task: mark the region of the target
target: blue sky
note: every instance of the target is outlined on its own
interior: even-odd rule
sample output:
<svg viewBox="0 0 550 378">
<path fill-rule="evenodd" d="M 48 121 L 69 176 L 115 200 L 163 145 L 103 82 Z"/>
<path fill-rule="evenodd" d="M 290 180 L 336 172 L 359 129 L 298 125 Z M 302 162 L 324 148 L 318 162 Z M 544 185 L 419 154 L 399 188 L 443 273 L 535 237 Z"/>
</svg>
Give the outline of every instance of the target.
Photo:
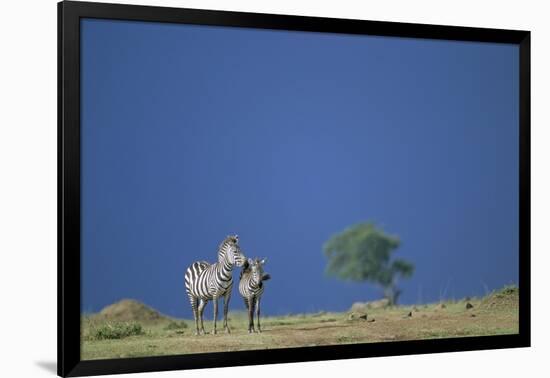
<svg viewBox="0 0 550 378">
<path fill-rule="evenodd" d="M 380 298 L 380 292 L 368 284 L 347 283 L 326 276 L 322 244 L 334 234 L 355 223 L 371 220 L 403 240 L 395 255 L 416 264 L 415 276 L 401 283 L 403 304 L 477 295 L 518 280 L 518 54 L 516 45 L 414 39 L 85 19 L 81 21 L 82 311 L 95 311 L 122 298 L 136 298 L 172 316 L 192 316 L 182 283 L 185 270 L 194 260 L 216 261 L 217 245 L 227 234 L 238 233 L 245 254 L 269 258 L 265 269 L 271 274 L 263 300 L 263 313 L 272 314 L 348 309 L 352 302 Z M 231 309 L 245 308 L 235 289 Z"/>
</svg>

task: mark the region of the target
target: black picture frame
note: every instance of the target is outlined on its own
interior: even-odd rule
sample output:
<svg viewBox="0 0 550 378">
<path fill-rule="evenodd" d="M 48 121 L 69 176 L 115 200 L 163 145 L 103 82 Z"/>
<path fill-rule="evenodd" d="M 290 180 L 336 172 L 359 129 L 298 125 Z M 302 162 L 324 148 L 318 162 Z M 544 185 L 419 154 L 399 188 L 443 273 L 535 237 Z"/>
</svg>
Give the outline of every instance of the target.
<svg viewBox="0 0 550 378">
<path fill-rule="evenodd" d="M 58 375 L 63 376 L 74 376 L 157 371 L 339 359 L 522 347 L 530 346 L 530 148 L 530 31 L 524 31 L 371 21 L 249 13 L 160 7 L 63 1 L 58 4 Z M 508 335 L 386 342 L 378 343 L 263 350 L 100 360 L 80 360 L 80 68 L 80 18 L 96 18 L 272 29 L 451 40 L 518 44 L 519 48 L 519 151 L 520 155 L 519 174 L 519 285 L 521 289 L 519 313 L 519 334 Z"/>
</svg>

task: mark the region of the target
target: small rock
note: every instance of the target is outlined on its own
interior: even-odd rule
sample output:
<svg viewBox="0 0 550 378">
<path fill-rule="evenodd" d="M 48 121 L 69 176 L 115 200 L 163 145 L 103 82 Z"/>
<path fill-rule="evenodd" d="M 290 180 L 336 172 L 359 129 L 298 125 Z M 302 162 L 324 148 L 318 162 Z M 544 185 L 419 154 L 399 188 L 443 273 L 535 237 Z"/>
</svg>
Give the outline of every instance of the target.
<svg viewBox="0 0 550 378">
<path fill-rule="evenodd" d="M 436 307 L 439 309 L 445 309 L 446 307 L 447 306 L 443 303 L 441 303 Z"/>
<path fill-rule="evenodd" d="M 412 317 L 412 311 L 408 313 L 407 316 L 408 317 Z"/>
<path fill-rule="evenodd" d="M 366 312 L 368 308 L 366 303 L 358 302 L 354 302 L 350 309 L 351 312 Z"/>
<path fill-rule="evenodd" d="M 363 320 L 367 320 L 367 314 L 365 313 L 361 313 L 353 312 L 348 315 L 348 320 L 356 320 L 360 319 Z"/>
<path fill-rule="evenodd" d="M 471 314 L 470 317 L 476 317 L 476 314 Z"/>
<path fill-rule="evenodd" d="M 371 318 L 366 321 L 368 322 L 375 322 L 375 319 L 373 318 Z"/>
<path fill-rule="evenodd" d="M 466 302 L 466 309 L 470 309 L 474 307 L 469 301 L 467 304 Z"/>
</svg>

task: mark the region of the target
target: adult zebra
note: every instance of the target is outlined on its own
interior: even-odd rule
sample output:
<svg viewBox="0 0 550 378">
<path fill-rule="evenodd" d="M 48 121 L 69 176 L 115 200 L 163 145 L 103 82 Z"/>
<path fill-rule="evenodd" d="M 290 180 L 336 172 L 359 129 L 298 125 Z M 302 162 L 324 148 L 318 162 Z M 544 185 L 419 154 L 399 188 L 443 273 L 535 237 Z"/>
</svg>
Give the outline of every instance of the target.
<svg viewBox="0 0 550 378">
<path fill-rule="evenodd" d="M 232 280 L 232 272 L 233 266 L 240 267 L 245 263 L 246 259 L 239 248 L 237 235 L 226 237 L 219 246 L 217 263 L 211 264 L 205 261 L 198 261 L 193 263 L 187 270 L 185 274 L 185 287 L 192 307 L 196 328 L 196 334 L 205 333 L 203 322 L 203 312 L 208 301 L 213 300 L 214 312 L 214 325 L 212 333 L 216 335 L 216 327 L 218 311 L 218 298 L 223 296 L 224 300 L 224 317 L 223 326 L 227 333 L 230 332 L 227 322 L 228 305 L 230 300 L 233 281 Z M 200 331 L 199 328 L 199 318 L 200 320 Z"/>
<path fill-rule="evenodd" d="M 249 326 L 248 327 L 248 333 L 256 332 L 254 328 L 254 309 L 256 312 L 258 333 L 259 331 L 261 334 L 260 315 L 260 300 L 265 288 L 262 282 L 268 280 L 271 278 L 269 274 L 264 273 L 263 266 L 266 261 L 265 259 L 259 260 L 258 258 L 252 259 L 249 258 L 242 270 L 240 276 L 239 291 L 244 300 L 248 313 Z"/>
</svg>

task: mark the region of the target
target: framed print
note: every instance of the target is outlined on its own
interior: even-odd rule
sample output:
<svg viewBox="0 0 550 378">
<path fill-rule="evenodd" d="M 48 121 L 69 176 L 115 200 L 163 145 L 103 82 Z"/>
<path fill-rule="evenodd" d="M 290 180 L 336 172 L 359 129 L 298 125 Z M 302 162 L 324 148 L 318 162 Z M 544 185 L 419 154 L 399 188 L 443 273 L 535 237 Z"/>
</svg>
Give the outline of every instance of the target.
<svg viewBox="0 0 550 378">
<path fill-rule="evenodd" d="M 530 32 L 522 31 L 188 9 L 63 1 L 58 4 L 59 219 L 58 230 L 58 375 L 75 376 L 520 347 L 530 346 Z"/>
</svg>

